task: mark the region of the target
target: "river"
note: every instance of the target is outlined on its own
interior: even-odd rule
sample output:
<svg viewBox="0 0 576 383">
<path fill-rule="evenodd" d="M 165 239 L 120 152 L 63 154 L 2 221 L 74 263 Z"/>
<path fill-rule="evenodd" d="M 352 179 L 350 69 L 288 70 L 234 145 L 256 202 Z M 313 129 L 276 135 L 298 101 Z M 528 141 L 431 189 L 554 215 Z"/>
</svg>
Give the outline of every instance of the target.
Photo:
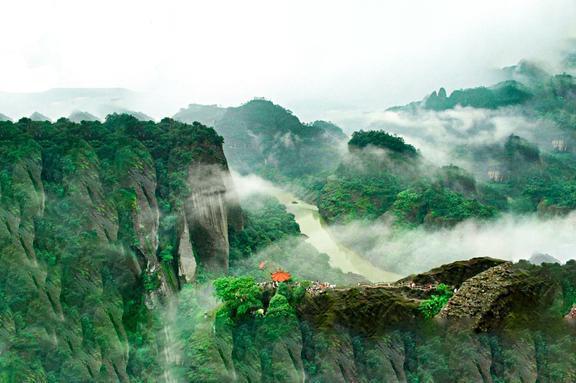
<svg viewBox="0 0 576 383">
<path fill-rule="evenodd" d="M 282 204 L 286 206 L 287 210 L 294 215 L 302 233 L 307 236 L 307 242 L 316 248 L 319 252 L 327 254 L 330 260 L 330 265 L 335 268 L 338 268 L 344 272 L 352 272 L 363 276 L 372 282 L 388 282 L 395 281 L 401 278 L 402 276 L 382 269 L 374 265 L 368 260 L 335 240 L 332 235 L 327 225 L 320 215 L 316 206 L 307 203 L 299 199 L 291 193 L 275 187 L 267 190 L 267 192 L 277 198 Z"/>
</svg>

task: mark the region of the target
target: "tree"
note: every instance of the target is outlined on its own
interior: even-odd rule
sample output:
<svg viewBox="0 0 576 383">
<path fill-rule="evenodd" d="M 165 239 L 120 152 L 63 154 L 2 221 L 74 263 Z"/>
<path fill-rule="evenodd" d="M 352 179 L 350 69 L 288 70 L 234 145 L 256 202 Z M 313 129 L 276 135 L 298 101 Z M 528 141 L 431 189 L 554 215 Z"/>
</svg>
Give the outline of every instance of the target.
<svg viewBox="0 0 576 383">
<path fill-rule="evenodd" d="M 453 294 L 449 287 L 445 284 L 440 283 L 436 288 L 436 293 L 438 294 L 433 294 L 430 298 L 421 302 L 419 309 L 423 314 L 425 318 L 429 319 L 433 317 L 438 314 L 445 305 L 446 305 Z"/>
<path fill-rule="evenodd" d="M 262 299 L 262 292 L 260 288 L 256 283 L 252 277 L 224 277 L 214 280 L 213 285 L 216 291 L 216 296 L 223 301 L 224 305 L 222 309 L 232 318 L 239 318 L 255 311 L 263 307 Z"/>
</svg>

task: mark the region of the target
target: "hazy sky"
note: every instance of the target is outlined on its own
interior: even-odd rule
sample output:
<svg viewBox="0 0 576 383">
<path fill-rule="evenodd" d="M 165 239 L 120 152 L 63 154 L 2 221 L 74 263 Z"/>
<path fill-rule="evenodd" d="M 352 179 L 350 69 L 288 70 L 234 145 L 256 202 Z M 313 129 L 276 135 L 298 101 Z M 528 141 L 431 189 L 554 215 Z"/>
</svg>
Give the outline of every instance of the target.
<svg viewBox="0 0 576 383">
<path fill-rule="evenodd" d="M 40 91 L 56 87 L 123 87 L 152 94 L 154 110 L 143 111 L 157 117 L 161 114 L 172 114 L 190 102 L 238 104 L 255 96 L 263 96 L 286 106 L 306 119 L 322 116 L 336 116 L 349 110 L 376 109 L 417 99 L 441 85 L 453 88 L 487 82 L 496 67 L 512 64 L 524 57 L 548 59 L 576 35 L 576 0 L 387 0 L 373 1 L 297 0 L 285 1 L 263 0 L 206 1 L 44 0 L 2 0 L 2 21 L 0 25 L 0 91 L 21 92 Z"/>
</svg>

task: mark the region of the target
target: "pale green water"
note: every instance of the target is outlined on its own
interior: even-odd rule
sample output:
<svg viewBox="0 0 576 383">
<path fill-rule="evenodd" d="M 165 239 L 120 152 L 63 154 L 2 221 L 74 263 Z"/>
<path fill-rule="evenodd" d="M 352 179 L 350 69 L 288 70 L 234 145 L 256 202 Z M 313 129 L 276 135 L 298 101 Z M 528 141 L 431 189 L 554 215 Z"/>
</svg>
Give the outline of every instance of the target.
<svg viewBox="0 0 576 383">
<path fill-rule="evenodd" d="M 328 227 L 321 217 L 316 206 L 307 203 L 299 199 L 291 193 L 277 188 L 267 191 L 285 205 L 290 213 L 294 214 L 296 222 L 299 224 L 301 232 L 308 237 L 307 242 L 313 246 L 320 252 L 325 253 L 329 256 L 331 266 L 340 269 L 344 272 L 352 272 L 363 276 L 372 282 L 391 282 L 399 279 L 403 276 L 382 269 L 375 266 L 369 261 L 350 249 L 337 242 L 333 237 Z"/>
</svg>

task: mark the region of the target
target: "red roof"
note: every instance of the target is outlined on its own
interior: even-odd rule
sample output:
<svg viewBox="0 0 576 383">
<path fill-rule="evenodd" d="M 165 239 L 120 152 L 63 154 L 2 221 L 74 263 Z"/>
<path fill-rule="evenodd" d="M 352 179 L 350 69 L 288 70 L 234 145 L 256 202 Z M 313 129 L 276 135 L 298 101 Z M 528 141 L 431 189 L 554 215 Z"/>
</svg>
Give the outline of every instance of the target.
<svg viewBox="0 0 576 383">
<path fill-rule="evenodd" d="M 271 276 L 272 280 L 276 282 L 282 282 L 289 281 L 291 278 L 291 274 L 288 272 L 287 272 L 280 269 L 271 274 Z"/>
</svg>

